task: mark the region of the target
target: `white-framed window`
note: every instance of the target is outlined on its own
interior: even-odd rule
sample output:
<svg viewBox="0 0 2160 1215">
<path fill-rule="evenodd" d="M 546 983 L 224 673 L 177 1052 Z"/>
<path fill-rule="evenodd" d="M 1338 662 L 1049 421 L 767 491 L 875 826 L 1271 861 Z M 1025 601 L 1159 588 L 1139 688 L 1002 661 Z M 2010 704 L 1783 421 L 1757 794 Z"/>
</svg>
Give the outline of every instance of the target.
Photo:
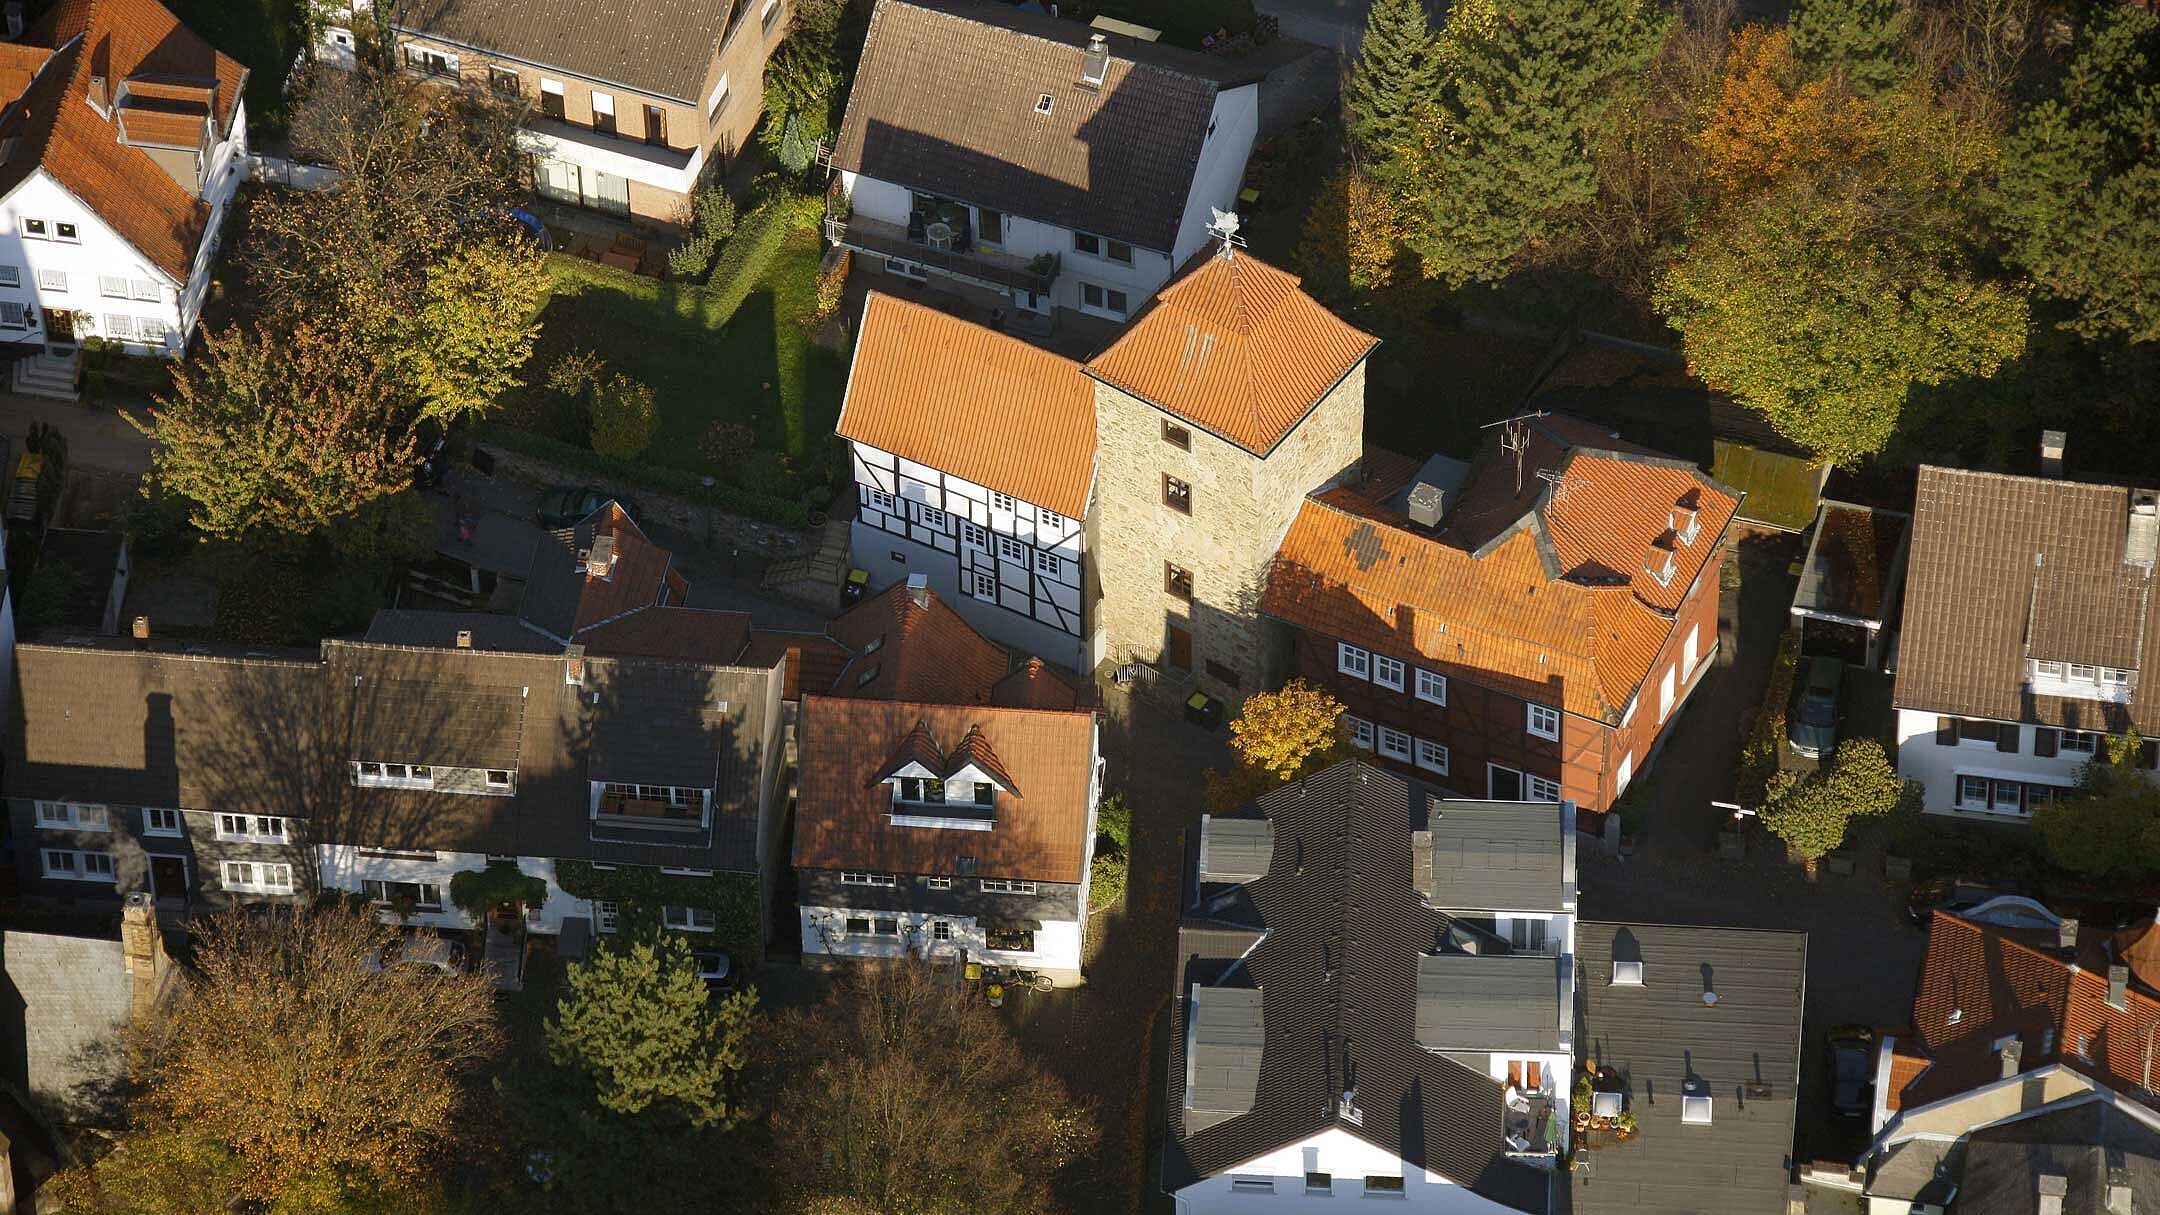
<svg viewBox="0 0 2160 1215">
<path fill-rule="evenodd" d="M 432 766 L 376 761 L 355 761 L 352 766 L 353 783 L 362 786 L 420 789 L 433 789 L 434 783 Z"/>
<path fill-rule="evenodd" d="M 939 942 L 949 942 L 953 936 L 951 922 L 940 920 L 930 922 L 932 940 Z"/>
<path fill-rule="evenodd" d="M 611 94 L 596 90 L 590 94 L 590 103 L 594 118 L 594 126 L 598 129 L 609 131 L 614 130 L 614 99 Z"/>
<path fill-rule="evenodd" d="M 42 827 L 102 832 L 109 831 L 111 827 L 109 811 L 105 805 L 56 801 L 37 801 L 36 806 L 36 823 Z"/>
<path fill-rule="evenodd" d="M 414 910 L 431 912 L 442 911 L 442 887 L 431 883 L 370 879 L 363 879 L 361 892 L 373 903 L 387 906 L 397 904 L 401 899 L 409 900 Z"/>
<path fill-rule="evenodd" d="M 1038 520 L 1042 528 L 1053 530 L 1061 530 L 1064 526 L 1064 520 L 1062 516 L 1046 509 L 1038 509 Z"/>
<path fill-rule="evenodd" d="M 129 279 L 129 293 L 131 298 L 138 301 L 159 302 L 163 300 L 163 287 L 154 280 Z"/>
<path fill-rule="evenodd" d="M 2103 735 L 2098 733 L 2063 730 L 2059 737 L 2059 751 L 2064 752 L 2072 752 L 2090 756 L 2098 753 Z"/>
<path fill-rule="evenodd" d="M 224 861 L 221 867 L 223 886 L 228 891 L 255 893 L 290 894 L 294 890 L 292 866 L 285 863 L 238 861 Z"/>
<path fill-rule="evenodd" d="M 114 878 L 114 861 L 110 852 L 56 849 L 43 849 L 41 853 L 42 871 L 45 878 L 77 881 L 111 883 Z"/>
<path fill-rule="evenodd" d="M 894 887 L 898 883 L 895 874 L 864 871 L 842 871 L 840 879 L 843 885 L 851 885 L 877 887 Z"/>
<path fill-rule="evenodd" d="M 1404 687 L 1405 663 L 1383 654 L 1374 653 L 1372 657 L 1372 680 L 1376 685 L 1395 691 L 1402 691 Z"/>
<path fill-rule="evenodd" d="M 892 494 L 874 488 L 867 491 L 867 495 L 870 506 L 879 511 L 889 515 L 898 513 L 897 500 Z"/>
<path fill-rule="evenodd" d="M 1038 550 L 1036 557 L 1036 567 L 1038 572 L 1054 577 L 1062 577 L 1062 565 L 1061 558 L 1056 554 L 1051 552 Z"/>
<path fill-rule="evenodd" d="M 21 302 L 13 301 L 0 301 L 0 328 L 20 330 L 28 328 L 29 316 L 29 306 Z"/>
<path fill-rule="evenodd" d="M 265 843 L 288 843 L 288 826 L 286 818 L 273 816 L 257 816 L 221 813 L 216 816 L 216 838 L 225 841 Z"/>
<path fill-rule="evenodd" d="M 126 276 L 99 275 L 97 281 L 100 295 L 109 298 L 124 299 L 128 298 L 128 280 Z"/>
<path fill-rule="evenodd" d="M 701 808 L 704 790 L 686 787 L 610 782 L 603 785 L 603 797 L 624 801 L 641 801 L 662 803 L 676 809 Z"/>
<path fill-rule="evenodd" d="M 50 232 L 48 222 L 41 219 L 25 218 L 20 221 L 20 227 L 21 235 L 27 238 L 42 239 L 50 239 Z"/>
<path fill-rule="evenodd" d="M 0 265 L 0 287 L 18 288 L 21 284 L 21 268 L 13 265 Z"/>
<path fill-rule="evenodd" d="M 700 908 L 663 905 L 663 923 L 667 928 L 685 931 L 711 932 L 717 929 L 717 917 L 713 911 Z"/>
<path fill-rule="evenodd" d="M 992 507 L 997 510 L 1016 513 L 1016 502 L 1012 496 L 1000 492 L 992 491 L 990 497 Z"/>
<path fill-rule="evenodd" d="M 1275 1183 L 1273 1177 L 1253 1175 L 1233 1175 L 1231 1179 L 1231 1188 L 1233 1192 L 1267 1193 L 1272 1194 L 1275 1188 Z"/>
<path fill-rule="evenodd" d="M 1081 291 L 1082 309 L 1122 320 L 1128 314 L 1130 305 L 1128 294 L 1124 291 L 1082 281 L 1080 285 Z"/>
<path fill-rule="evenodd" d="M 1345 642 L 1338 642 L 1338 672 L 1361 678 L 1369 678 L 1371 671 L 1371 652 Z"/>
<path fill-rule="evenodd" d="M 1373 750 L 1375 743 L 1375 727 L 1372 721 L 1346 714 L 1342 718 L 1348 732 L 1349 741 L 1353 746 L 1366 750 Z"/>
<path fill-rule="evenodd" d="M 65 221 L 55 221 L 54 227 L 55 239 L 66 243 L 79 243 L 79 232 L 76 224 Z"/>
<path fill-rule="evenodd" d="M 1691 626 L 1683 644 L 1683 666 L 1691 675 L 1700 661 L 1699 638 L 1699 625 Z"/>
<path fill-rule="evenodd" d="M 135 326 L 132 317 L 126 315 L 108 314 L 103 317 L 106 338 L 131 339 L 134 335 Z"/>
<path fill-rule="evenodd" d="M 1412 756 L 1412 743 L 1411 736 L 1404 732 L 1388 727 L 1383 726 L 1378 728 L 1378 751 L 1382 756 L 1408 762 Z"/>
<path fill-rule="evenodd" d="M 730 99 L 729 76 L 724 72 L 718 80 L 709 94 L 706 103 L 709 122 L 717 118 Z"/>
<path fill-rule="evenodd" d="M 455 75 L 458 71 L 458 60 L 457 56 L 415 45 L 409 44 L 405 47 L 407 64 L 412 69 L 436 75 Z"/>
<path fill-rule="evenodd" d="M 1627 788 L 1632 779 L 1632 752 L 1628 752 L 1623 758 L 1617 770 L 1615 780 L 1615 792 L 1616 796 Z"/>
<path fill-rule="evenodd" d="M 942 510 L 922 504 L 919 508 L 919 521 L 925 526 L 935 531 L 941 532 L 945 531 L 946 515 Z"/>
<path fill-rule="evenodd" d="M 1001 535 L 998 538 L 998 554 L 1003 559 L 1023 566 L 1027 565 L 1027 545 L 1013 537 Z"/>
<path fill-rule="evenodd" d="M 2098 683 L 2104 686 L 2127 686 L 2133 682 L 2135 672 L 2126 669 L 2103 666 L 2098 668 Z"/>
<path fill-rule="evenodd" d="M 2036 660 L 2034 665 L 2037 674 L 2043 677 L 2059 680 L 2065 679 L 2066 669 L 2065 663 L 2057 661 Z"/>
<path fill-rule="evenodd" d="M 1533 736 L 1552 741 L 1559 741 L 1561 726 L 1561 713 L 1551 706 L 1531 702 L 1526 704 L 1526 731 Z"/>
<path fill-rule="evenodd" d="M 1516 918 L 1510 921 L 1509 940 L 1512 948 L 1519 952 L 1541 952 L 1545 949 L 1548 931 L 1547 921 L 1541 918 Z"/>
<path fill-rule="evenodd" d="M 596 900 L 592 903 L 596 931 L 605 934 L 612 934 L 618 930 L 620 919 L 620 904 L 614 901 L 604 900 Z"/>
<path fill-rule="evenodd" d="M 137 339 L 143 343 L 160 345 L 164 343 L 168 331 L 163 319 L 138 317 L 134 319 Z"/>
<path fill-rule="evenodd" d="M 1450 752 L 1448 747 L 1428 740 L 1419 739 L 1415 742 L 1417 766 L 1443 776 L 1449 773 Z"/>
<path fill-rule="evenodd" d="M 1133 250 L 1129 244 L 1087 233 L 1075 231 L 1074 236 L 1074 247 L 1076 252 L 1129 266 L 1133 264 Z"/>
<path fill-rule="evenodd" d="M 1676 705 L 1677 697 L 1677 668 L 1669 666 L 1662 676 L 1660 686 L 1660 711 L 1659 718 L 1661 722 L 1667 719 Z"/>
<path fill-rule="evenodd" d="M 69 289 L 68 275 L 65 271 L 56 269 L 40 269 L 37 274 L 39 290 L 64 293 Z"/>
<path fill-rule="evenodd" d="M 963 540 L 967 546 L 980 550 L 988 550 L 988 535 L 984 528 L 973 523 L 963 523 L 962 528 Z"/>
<path fill-rule="evenodd" d="M 1026 895 L 1037 894 L 1037 883 L 1032 881 L 990 878 L 984 878 L 979 880 L 981 892 Z"/>
<path fill-rule="evenodd" d="M 513 784 L 513 774 L 508 770 L 496 770 L 490 769 L 485 771 L 485 782 L 488 788 L 495 790 L 509 790 Z"/>
<path fill-rule="evenodd" d="M 992 572 L 984 570 L 973 570 L 971 579 L 970 594 L 975 598 L 994 601 L 997 597 L 997 582 Z"/>
<path fill-rule="evenodd" d="M 2098 668 L 2092 665 L 2072 663 L 2068 665 L 2069 679 L 2090 682 L 2095 680 Z"/>
<path fill-rule="evenodd" d="M 1554 780 L 1534 775 L 1526 775 L 1527 796 L 1530 801 L 1560 801 L 1560 786 Z"/>
<path fill-rule="evenodd" d="M 1447 680 L 1445 676 L 1418 668 L 1415 672 L 1415 694 L 1418 699 L 1442 706 L 1447 705 Z"/>
<path fill-rule="evenodd" d="M 184 835 L 184 825 L 179 809 L 143 807 L 143 835 L 159 837 L 178 837 Z"/>
<path fill-rule="evenodd" d="M 936 891 L 948 891 L 953 889 L 953 879 L 949 877 L 928 877 L 925 882 L 928 889 Z"/>
<path fill-rule="evenodd" d="M 761 29 L 769 32 L 779 12 L 780 7 L 779 0 L 764 0 L 760 9 L 759 20 Z"/>
</svg>

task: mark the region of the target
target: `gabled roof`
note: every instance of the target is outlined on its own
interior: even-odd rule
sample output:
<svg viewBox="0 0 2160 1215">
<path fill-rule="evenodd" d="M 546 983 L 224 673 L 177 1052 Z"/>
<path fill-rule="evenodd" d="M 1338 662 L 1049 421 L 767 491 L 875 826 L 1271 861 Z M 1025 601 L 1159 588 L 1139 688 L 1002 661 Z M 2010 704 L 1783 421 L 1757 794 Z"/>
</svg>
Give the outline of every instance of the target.
<svg viewBox="0 0 2160 1215">
<path fill-rule="evenodd" d="M 1618 722 L 1674 628 L 1676 610 L 1709 563 L 1741 497 L 1685 461 L 1641 454 L 1602 436 L 1601 448 L 1577 445 L 1594 433 L 1573 419 L 1545 419 L 1531 424 L 1537 439 L 1518 491 L 1513 460 L 1489 447 L 1459 505 L 1432 531 L 1410 525 L 1402 504 L 1417 467 L 1399 456 L 1369 449 L 1362 479 L 1318 492 L 1306 500 L 1284 537 L 1262 598 L 1261 612 L 1314 632 L 1403 657 L 1418 656 L 1435 671 L 1598 720 Z M 1663 584 L 1644 567 L 1644 549 L 1662 541 L 1674 555 L 1674 574 Z M 1672 534 L 1674 511 L 1684 501 L 1696 512 L 1697 531 L 1691 544 Z"/>
<path fill-rule="evenodd" d="M 1107 34 L 1110 56 L 1100 87 L 1082 83 L 1089 27 L 978 0 L 881 0 L 874 8 L 831 163 L 842 170 L 1163 252 L 1173 251 L 1219 88 L 1230 80 L 1224 62 L 1175 48 Z M 1038 111 L 1043 96 L 1052 99 L 1048 113 Z"/>
<path fill-rule="evenodd" d="M 1167 287 L 1111 345 L 1084 365 L 1086 373 L 1263 457 L 1377 344 L 1378 340 L 1348 325 L 1300 290 L 1296 277 L 1231 248 L 1200 257 L 1196 265 Z"/>
<path fill-rule="evenodd" d="M 1071 709 L 1079 706 L 1079 695 L 1074 686 L 1050 668 L 1040 658 L 1029 658 L 992 686 L 991 703 L 1003 707 L 1057 709 Z"/>
<path fill-rule="evenodd" d="M 2160 655 L 2160 614 L 2149 569 L 2126 563 L 2133 490 L 2120 486 L 1925 466 L 1917 484 L 1894 701 L 1898 707 L 2090 730 L 2160 734 L 2160 670 L 2140 678 L 2127 706 L 2029 693 L 2025 663 L 2030 659 L 2138 668 L 2146 655 Z"/>
<path fill-rule="evenodd" d="M 526 699 L 519 689 L 389 676 L 378 680 L 358 702 L 351 729 L 351 752 L 353 759 L 478 769 L 517 769 Z"/>
<path fill-rule="evenodd" d="M 1509 1158 L 1500 1085 L 1484 1073 L 1419 1044 L 1421 960 L 1445 942 L 1453 920 L 1429 907 L 1409 884 L 1411 832 L 1424 827 L 1429 792 L 1360 760 L 1350 760 L 1275 792 L 1230 819 L 1211 817 L 1209 827 L 1263 816 L 1272 826 L 1273 857 L 1262 876 L 1232 886 L 1197 875 L 1197 832 L 1190 833 L 1167 1073 L 1168 1123 L 1161 1177 L 1170 1193 L 1325 1131 L 1347 1133 L 1489 1199 L 1525 1211 L 1545 1211 L 1552 1173 Z M 1249 1110 L 1239 1113 L 1185 1107 L 1194 1023 L 1219 988 L 1258 990 L 1265 1035 Z M 1538 1022 L 1558 1028 L 1567 1005 L 1555 980 L 1555 958 L 1508 959 L 1539 970 L 1548 984 Z M 1342 1114 L 1340 1098 L 1354 1087 L 1358 1120 Z"/>
<path fill-rule="evenodd" d="M 547 533 L 535 547 L 519 610 L 522 619 L 561 643 L 584 642 L 584 634 L 638 612 L 670 603 L 680 603 L 688 587 L 673 567 L 672 553 L 651 542 L 625 509 L 611 499 L 574 526 Z M 593 575 L 586 558 L 603 539 L 613 548 L 613 571 L 605 577 Z"/>
<path fill-rule="evenodd" d="M 857 869 L 949 876 L 959 873 L 961 857 L 973 858 L 978 875 L 1074 885 L 1080 881 L 1092 843 L 1087 833 L 1093 772 L 1095 725 L 1092 713 L 1010 709 L 812 696 L 805 696 L 799 730 L 801 756 L 793 864 L 802 869 Z M 934 739 L 963 739 L 975 731 L 1020 792 L 996 794 L 989 831 L 893 825 L 891 787 L 874 782 L 879 771 L 914 758 L 948 766 L 951 758 L 936 752 Z"/>
<path fill-rule="evenodd" d="M 1092 481 L 1096 440 L 1092 384 L 1070 360 L 935 309 L 872 291 L 868 295 L 837 431 L 842 436 L 1078 520 L 1085 514 Z"/>
<path fill-rule="evenodd" d="M 1589 1164 L 1568 1177 L 1576 1215 L 1628 1212 L 1661 1215 L 1784 1210 L 1797 1109 L 1806 972 L 1805 933 L 1582 921 L 1577 927 L 1581 1051 L 1586 1059 L 1619 1072 L 1640 1133 L 1629 1143 L 1582 1154 Z M 1691 1079 L 1710 1101 L 1709 1124 L 1683 1122 L 1683 1101 Z M 1641 984 L 1614 984 L 1614 961 L 1641 962 Z"/>
<path fill-rule="evenodd" d="M 232 130 L 247 69 L 208 45 L 155 0 L 63 0 L 26 31 L 25 48 L 6 51 L 0 61 L 0 84 L 15 86 L 0 132 L 19 135 L 24 142 L 0 168 L 0 196 L 6 196 L 39 168 L 82 201 L 175 284 L 185 284 L 208 223 L 210 207 L 181 186 L 143 151 L 123 144 L 115 120 L 100 114 L 88 101 L 90 77 L 103 76 L 112 95 L 136 79 L 190 82 L 208 91 L 207 118 L 220 133 Z M 30 83 L 23 78 L 35 55 L 32 46 L 54 52 Z"/>
<path fill-rule="evenodd" d="M 750 6 L 746 0 L 644 0 L 627 6 L 607 0 L 409 0 L 397 12 L 397 29 L 686 103 L 702 104 L 701 89 L 722 39 Z"/>
<path fill-rule="evenodd" d="M 919 604 L 906 584 L 898 584 L 862 602 L 832 622 L 831 635 L 855 654 L 828 689 L 835 695 L 960 705 L 989 703 L 993 688 L 1009 674 L 1011 662 L 1008 650 L 984 637 L 932 592 L 924 590 Z M 805 691 L 827 691 L 806 686 Z"/>
</svg>

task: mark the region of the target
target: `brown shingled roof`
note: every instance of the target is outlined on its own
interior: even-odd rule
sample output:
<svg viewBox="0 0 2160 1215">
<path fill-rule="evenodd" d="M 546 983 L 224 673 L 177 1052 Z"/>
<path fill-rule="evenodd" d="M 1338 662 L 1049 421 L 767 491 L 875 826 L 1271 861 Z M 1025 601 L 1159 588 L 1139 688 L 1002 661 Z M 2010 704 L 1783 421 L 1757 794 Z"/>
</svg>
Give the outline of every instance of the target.
<svg viewBox="0 0 2160 1215">
<path fill-rule="evenodd" d="M 1166 288 L 1128 329 L 1084 367 L 1087 373 L 1258 454 L 1266 455 L 1378 342 L 1345 323 L 1300 290 L 1297 277 L 1233 250 L 1201 257 L 1196 266 Z"/>
<path fill-rule="evenodd" d="M 799 787 L 794 864 L 805 869 L 860 869 L 950 875 L 957 873 L 961 856 L 974 858 L 978 875 L 1070 884 L 1080 882 L 1086 853 L 1094 730 L 1092 714 L 808 696 L 804 699 L 800 730 L 803 765 Z M 976 727 L 1026 796 L 997 795 L 991 831 L 893 826 L 889 785 L 867 783 L 919 725 L 941 738 L 960 739 Z"/>
<path fill-rule="evenodd" d="M 868 295 L 841 414 L 834 429 L 843 436 L 1076 519 L 1085 514 L 1093 473 L 1096 437 L 1092 384 L 1074 362 L 1015 339 L 927 307 L 872 291 Z"/>
<path fill-rule="evenodd" d="M 1916 492 L 1894 701 L 1900 707 L 2090 730 L 2160 734 L 2160 677 L 2144 672 L 2128 705 L 2030 694 L 2028 659 L 2138 668 L 2142 655 L 2160 654 L 2160 611 L 2147 570 L 2124 563 L 2132 491 L 2123 487 L 1928 466 L 1921 469 Z"/>
<path fill-rule="evenodd" d="M 933 593 L 925 592 L 926 604 L 916 604 L 903 583 L 857 605 L 832 623 L 831 635 L 856 655 L 832 687 L 835 695 L 960 705 L 988 704 L 993 686 L 1007 674 L 1011 662 L 1008 650 L 984 637 Z"/>
</svg>

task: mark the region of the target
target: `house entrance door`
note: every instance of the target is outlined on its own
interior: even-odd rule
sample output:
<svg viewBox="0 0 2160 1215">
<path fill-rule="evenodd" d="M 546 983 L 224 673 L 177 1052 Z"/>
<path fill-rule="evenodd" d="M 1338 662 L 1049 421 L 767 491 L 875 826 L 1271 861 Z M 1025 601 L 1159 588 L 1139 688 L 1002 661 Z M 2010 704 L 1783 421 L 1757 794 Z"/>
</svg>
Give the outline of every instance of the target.
<svg viewBox="0 0 2160 1215">
<path fill-rule="evenodd" d="M 43 313 L 48 344 L 54 346 L 71 347 L 75 344 L 74 320 L 72 311 L 63 309 L 44 309 Z"/>
</svg>

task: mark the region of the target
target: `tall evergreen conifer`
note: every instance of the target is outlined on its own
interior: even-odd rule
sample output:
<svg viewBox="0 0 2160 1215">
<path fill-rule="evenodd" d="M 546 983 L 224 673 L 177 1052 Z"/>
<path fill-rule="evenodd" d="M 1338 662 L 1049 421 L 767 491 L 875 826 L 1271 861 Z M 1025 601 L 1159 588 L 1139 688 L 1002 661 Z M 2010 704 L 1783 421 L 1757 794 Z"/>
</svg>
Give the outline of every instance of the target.
<svg viewBox="0 0 2160 1215">
<path fill-rule="evenodd" d="M 1441 78 L 1435 40 L 1421 0 L 1375 0 L 1360 50 L 1344 87 L 1345 125 L 1351 142 L 1376 169 L 1396 160 L 1415 137 L 1419 110 L 1434 103 Z"/>
</svg>

